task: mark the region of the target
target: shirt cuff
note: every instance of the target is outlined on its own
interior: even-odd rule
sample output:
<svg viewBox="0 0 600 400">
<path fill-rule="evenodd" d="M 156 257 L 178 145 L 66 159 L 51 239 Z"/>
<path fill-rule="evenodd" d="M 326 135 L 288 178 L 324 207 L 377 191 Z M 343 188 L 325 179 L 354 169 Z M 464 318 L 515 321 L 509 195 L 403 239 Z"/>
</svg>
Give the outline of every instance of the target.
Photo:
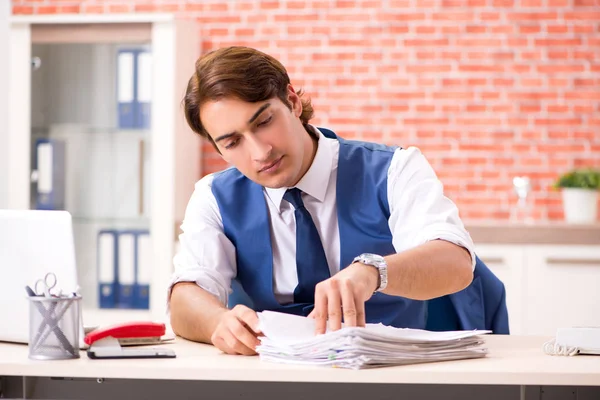
<svg viewBox="0 0 600 400">
<path fill-rule="evenodd" d="M 167 302 L 167 312 L 170 312 L 170 302 L 171 292 L 174 285 L 181 282 L 194 282 L 201 288 L 214 296 L 225 306 L 227 306 L 229 292 L 223 285 L 219 284 L 216 280 L 204 272 L 200 277 L 197 271 L 183 271 L 181 272 L 177 272 L 173 274 L 172 278 L 167 290 L 168 291 Z"/>
<path fill-rule="evenodd" d="M 447 241 L 459 246 L 462 247 L 468 251 L 471 257 L 472 271 L 474 271 L 476 263 L 476 256 L 474 252 L 472 247 L 463 242 L 458 238 L 453 238 L 450 235 L 446 236 L 441 236 L 436 239 Z"/>
<path fill-rule="evenodd" d="M 453 225 L 449 225 L 444 227 L 439 227 L 429 230 L 421 236 L 420 244 L 422 244 L 434 240 L 443 240 L 454 244 L 464 248 L 468 251 L 471 257 L 472 271 L 474 271 L 476 263 L 476 255 L 474 251 L 474 246 L 470 236 L 467 232 Z"/>
</svg>

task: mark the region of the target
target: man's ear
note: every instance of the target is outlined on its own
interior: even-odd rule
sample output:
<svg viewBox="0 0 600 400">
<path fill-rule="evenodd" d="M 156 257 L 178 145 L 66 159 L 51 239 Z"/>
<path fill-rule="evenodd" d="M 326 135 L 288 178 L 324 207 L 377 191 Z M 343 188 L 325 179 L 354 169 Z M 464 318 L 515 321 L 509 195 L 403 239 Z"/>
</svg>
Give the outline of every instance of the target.
<svg viewBox="0 0 600 400">
<path fill-rule="evenodd" d="M 288 84 L 288 99 L 292 108 L 293 113 L 296 117 L 300 117 L 302 113 L 303 108 L 300 96 L 298 95 L 291 84 Z"/>
</svg>

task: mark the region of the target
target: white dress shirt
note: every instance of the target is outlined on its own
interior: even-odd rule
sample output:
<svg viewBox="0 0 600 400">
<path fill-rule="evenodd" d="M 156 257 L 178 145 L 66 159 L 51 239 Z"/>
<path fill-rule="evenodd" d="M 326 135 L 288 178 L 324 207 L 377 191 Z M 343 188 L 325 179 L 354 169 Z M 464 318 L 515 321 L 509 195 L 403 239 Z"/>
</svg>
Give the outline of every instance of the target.
<svg viewBox="0 0 600 400">
<path fill-rule="evenodd" d="M 435 239 L 442 239 L 464 247 L 471 253 L 474 269 L 475 261 L 472 241 L 461 220 L 456 205 L 443 194 L 443 186 L 430 165 L 418 148 L 396 149 L 388 170 L 388 202 L 391 215 L 388 222 L 396 252 L 401 252 Z M 179 237 L 180 247 L 174 258 L 175 269 L 169 289 L 177 282 L 186 281 L 195 282 L 201 287 L 216 296 L 223 304 L 227 304 L 231 281 L 236 275 L 236 259 L 234 246 L 225 235 L 219 208 L 211 189 L 213 174 L 206 176 L 196 183 L 195 190 L 190 199 L 181 228 L 183 232 Z M 319 131 L 318 148 L 312 165 L 296 186 L 303 191 L 302 198 L 306 208 L 310 212 L 323 244 L 331 275 L 339 272 L 340 254 L 340 239 L 336 206 L 336 187 L 339 150 L 339 140 L 324 137 Z M 282 199 L 287 188 L 272 189 L 264 187 L 263 191 L 270 215 L 273 256 L 273 289 L 276 299 L 282 304 L 293 302 L 293 292 L 298 283 L 296 264 L 296 231 L 293 205 Z"/>
</svg>

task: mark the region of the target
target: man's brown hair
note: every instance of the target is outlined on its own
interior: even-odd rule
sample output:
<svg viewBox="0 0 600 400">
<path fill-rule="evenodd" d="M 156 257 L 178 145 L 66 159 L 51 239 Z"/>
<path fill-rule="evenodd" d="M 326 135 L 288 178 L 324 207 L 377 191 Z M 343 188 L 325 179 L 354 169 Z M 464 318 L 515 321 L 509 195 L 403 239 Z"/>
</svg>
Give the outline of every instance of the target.
<svg viewBox="0 0 600 400">
<path fill-rule="evenodd" d="M 185 96 L 183 100 L 186 120 L 193 131 L 211 141 L 216 148 L 215 144 L 202 124 L 200 117 L 200 108 L 205 102 L 218 100 L 229 97 L 252 103 L 263 101 L 277 97 L 291 110 L 292 106 L 287 99 L 290 80 L 284 66 L 277 60 L 271 56 L 252 48 L 237 46 L 233 46 L 216 50 L 208 53 L 197 60 L 195 66 L 195 72 L 189 80 Z M 309 121 L 313 116 L 313 110 L 310 100 L 302 99 L 303 110 L 300 117 L 302 124 L 306 127 Z M 298 90 L 297 94 L 302 97 L 303 91 Z M 312 135 L 312 131 L 308 128 L 308 132 Z"/>
</svg>

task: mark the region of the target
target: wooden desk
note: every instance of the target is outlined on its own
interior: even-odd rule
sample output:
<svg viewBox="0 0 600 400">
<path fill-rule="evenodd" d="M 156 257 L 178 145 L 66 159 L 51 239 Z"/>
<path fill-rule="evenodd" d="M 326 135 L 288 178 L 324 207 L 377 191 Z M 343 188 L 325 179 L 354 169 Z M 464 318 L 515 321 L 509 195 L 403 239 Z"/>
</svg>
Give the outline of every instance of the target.
<svg viewBox="0 0 600 400">
<path fill-rule="evenodd" d="M 169 345 L 177 352 L 177 359 L 129 360 L 90 360 L 83 351 L 79 360 L 55 361 L 35 361 L 27 359 L 27 346 L 12 344 L 0 344 L 0 376 L 4 376 L 5 386 L 14 389 L 15 381 L 24 377 L 37 377 L 37 389 L 26 382 L 32 378 L 25 379 L 21 386 L 27 388 L 29 398 L 40 396 L 48 397 L 59 386 L 71 386 L 70 393 L 87 385 L 86 396 L 101 391 L 97 382 L 118 384 L 112 388 L 124 389 L 125 382 L 132 391 L 148 390 L 143 398 L 157 397 L 161 388 L 169 387 L 182 393 L 189 389 L 191 393 L 212 393 L 208 398 L 227 398 L 236 397 L 235 387 L 240 392 L 236 396 L 253 394 L 262 399 L 269 397 L 288 400 L 295 398 L 319 398 L 319 394 L 329 393 L 325 398 L 344 390 L 346 398 L 385 398 L 391 395 L 398 396 L 404 388 L 411 393 L 431 392 L 431 399 L 443 394 L 444 398 L 453 398 L 452 391 L 463 399 L 479 391 L 488 400 L 496 398 L 540 398 L 540 388 L 545 387 L 544 393 L 550 393 L 548 386 L 571 393 L 579 387 L 579 393 L 577 399 L 600 398 L 600 356 L 552 357 L 542 353 L 542 345 L 548 337 L 486 336 L 490 353 L 487 358 L 364 370 L 360 371 L 290 365 L 263 362 L 257 357 L 230 356 L 222 354 L 214 347 L 190 342 L 180 339 Z M 103 392 L 103 396 L 109 397 L 111 393 Z M 38 382 L 47 382 L 45 387 Z"/>
</svg>

